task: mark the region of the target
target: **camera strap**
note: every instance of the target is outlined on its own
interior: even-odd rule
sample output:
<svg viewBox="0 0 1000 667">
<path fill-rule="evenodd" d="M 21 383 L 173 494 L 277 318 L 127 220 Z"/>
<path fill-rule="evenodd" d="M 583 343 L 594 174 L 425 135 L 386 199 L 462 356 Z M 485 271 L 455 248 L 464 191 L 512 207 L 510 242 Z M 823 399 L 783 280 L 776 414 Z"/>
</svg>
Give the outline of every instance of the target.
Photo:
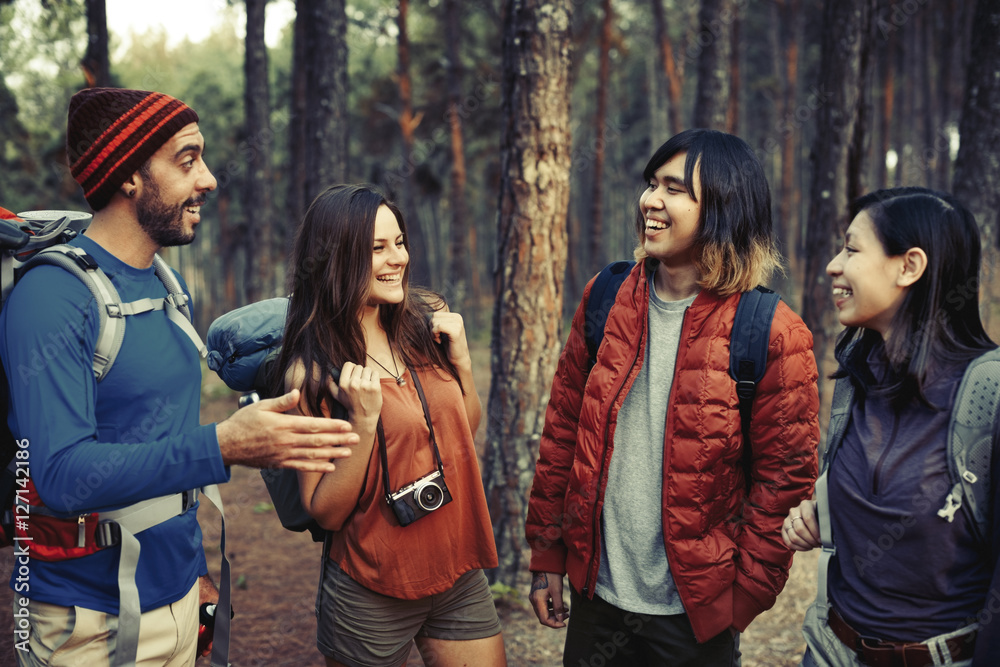
<svg viewBox="0 0 1000 667">
<path fill-rule="evenodd" d="M 417 374 L 412 367 L 410 373 L 421 404 L 430 436 L 430 440 L 434 453 L 438 469 L 443 474 L 443 463 L 436 440 L 430 413 L 422 387 Z M 387 449 L 382 419 L 380 415 L 377 425 L 377 436 L 379 444 L 379 451 L 382 467 L 382 473 L 387 503 L 392 504 L 391 494 L 393 489 L 391 485 L 388 468 Z"/>
</svg>

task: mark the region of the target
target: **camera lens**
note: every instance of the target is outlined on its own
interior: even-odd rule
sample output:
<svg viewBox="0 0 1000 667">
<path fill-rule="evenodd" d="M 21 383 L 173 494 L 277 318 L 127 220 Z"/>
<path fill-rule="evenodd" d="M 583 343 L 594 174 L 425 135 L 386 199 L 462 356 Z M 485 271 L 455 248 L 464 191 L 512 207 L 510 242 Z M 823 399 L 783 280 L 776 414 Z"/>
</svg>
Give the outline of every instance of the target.
<svg viewBox="0 0 1000 667">
<path fill-rule="evenodd" d="M 432 511 L 437 509 L 443 504 L 443 491 L 435 482 L 428 482 L 417 490 L 415 496 L 420 507 L 426 511 Z"/>
</svg>

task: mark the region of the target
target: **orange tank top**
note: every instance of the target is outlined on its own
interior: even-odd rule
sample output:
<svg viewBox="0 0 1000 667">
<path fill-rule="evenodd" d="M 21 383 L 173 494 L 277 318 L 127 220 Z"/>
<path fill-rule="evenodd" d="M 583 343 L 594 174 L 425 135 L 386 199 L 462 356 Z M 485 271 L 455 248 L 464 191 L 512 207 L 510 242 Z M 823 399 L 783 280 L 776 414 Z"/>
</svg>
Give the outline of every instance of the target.
<svg viewBox="0 0 1000 667">
<path fill-rule="evenodd" d="M 497 567 L 498 560 L 476 452 L 459 383 L 444 371 L 428 368 L 418 370 L 444 467 L 444 479 L 454 500 L 403 528 L 386 501 L 377 440 L 370 456 L 366 477 L 357 506 L 340 531 L 332 532 L 330 556 L 353 580 L 375 592 L 401 599 L 417 599 L 448 590 L 461 575 L 471 570 Z M 424 414 L 412 380 L 400 387 L 392 378 L 381 379 L 383 402 L 381 414 L 385 435 L 390 477 L 393 492 L 437 469 Z"/>
</svg>

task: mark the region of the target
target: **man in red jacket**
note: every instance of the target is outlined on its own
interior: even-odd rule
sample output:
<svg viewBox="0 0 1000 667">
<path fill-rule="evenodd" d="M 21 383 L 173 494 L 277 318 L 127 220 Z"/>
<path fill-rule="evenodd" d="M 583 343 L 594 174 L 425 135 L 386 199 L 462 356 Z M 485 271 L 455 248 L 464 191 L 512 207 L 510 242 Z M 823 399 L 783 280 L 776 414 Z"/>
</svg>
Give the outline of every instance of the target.
<svg viewBox="0 0 1000 667">
<path fill-rule="evenodd" d="M 780 262 L 772 234 L 770 193 L 760 162 L 746 143 L 730 134 L 702 129 L 680 133 L 658 149 L 643 171 L 647 187 L 639 199 L 637 264 L 622 285 L 610 313 L 594 367 L 590 372 L 585 339 L 587 287 L 554 378 L 529 505 L 526 533 L 532 552 L 531 602 L 542 625 L 562 628 L 569 615 L 563 600 L 563 575 L 568 573 L 573 614 L 567 631 L 564 665 L 658 665 L 727 666 L 739 664 L 739 635 L 757 614 L 771 607 L 787 578 L 792 555 L 781 540 L 781 523 L 788 510 L 810 495 L 817 471 L 818 419 L 817 373 L 810 331 L 786 305 L 780 302 L 772 322 L 766 371 L 757 388 L 748 444 L 743 442 L 735 383 L 728 374 L 730 337 L 739 294 L 767 281 Z M 751 447 L 750 470 L 743 466 L 743 447 Z"/>
</svg>

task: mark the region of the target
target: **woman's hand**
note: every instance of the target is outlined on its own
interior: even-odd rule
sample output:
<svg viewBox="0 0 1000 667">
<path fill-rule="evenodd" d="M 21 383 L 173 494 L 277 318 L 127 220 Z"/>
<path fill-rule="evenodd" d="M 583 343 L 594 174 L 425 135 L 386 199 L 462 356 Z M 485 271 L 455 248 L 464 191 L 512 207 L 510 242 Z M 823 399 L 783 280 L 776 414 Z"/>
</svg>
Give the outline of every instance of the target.
<svg viewBox="0 0 1000 667">
<path fill-rule="evenodd" d="M 351 362 L 345 362 L 341 370 L 339 385 L 331 380 L 328 386 L 331 396 L 347 409 L 350 421 L 356 430 L 374 430 L 380 414 L 382 403 L 380 376 L 378 370 L 372 367 L 359 365 Z"/>
<path fill-rule="evenodd" d="M 467 341 L 463 318 L 459 313 L 441 310 L 433 312 L 430 319 L 431 331 L 436 343 L 448 343 L 448 359 L 458 368 L 471 368 L 471 358 Z"/>
<path fill-rule="evenodd" d="M 791 509 L 788 516 L 783 522 L 782 535 L 785 544 L 790 548 L 797 551 L 807 551 L 821 546 L 819 525 L 816 513 L 816 502 L 812 500 L 805 500 L 798 507 Z"/>
</svg>

